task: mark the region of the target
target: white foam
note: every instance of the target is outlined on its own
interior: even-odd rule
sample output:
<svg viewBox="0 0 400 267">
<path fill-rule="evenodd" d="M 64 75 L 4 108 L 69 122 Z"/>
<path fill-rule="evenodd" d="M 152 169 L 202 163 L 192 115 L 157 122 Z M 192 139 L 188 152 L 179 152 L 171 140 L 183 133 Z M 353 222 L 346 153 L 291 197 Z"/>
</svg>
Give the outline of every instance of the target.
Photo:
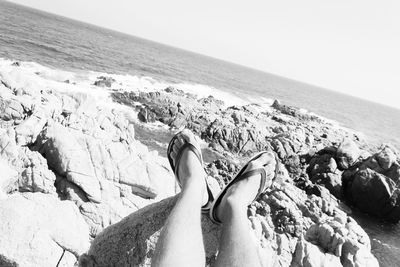
<svg viewBox="0 0 400 267">
<path fill-rule="evenodd" d="M 215 97 L 217 99 L 224 101 L 225 105 L 225 106 L 242 105 L 248 104 L 250 102 L 248 102 L 236 95 L 229 93 L 223 91 L 210 86 L 199 84 L 181 83 L 177 83 L 179 84 L 173 84 L 173 88 L 174 87 L 188 93 L 195 95 L 199 98 L 201 98 L 211 96 Z"/>
<path fill-rule="evenodd" d="M 5 82 L 15 89 L 27 89 L 37 92 L 41 90 L 53 90 L 65 92 L 81 92 L 89 94 L 93 96 L 95 100 L 104 104 L 111 104 L 111 98 L 109 100 L 110 90 L 115 90 L 129 92 L 143 92 L 160 91 L 170 86 L 191 94 L 199 98 L 211 96 L 224 102 L 225 106 L 240 105 L 245 105 L 253 102 L 271 105 L 271 100 L 266 98 L 259 98 L 249 99 L 226 92 L 213 87 L 201 84 L 185 83 L 168 83 L 156 80 L 150 77 L 142 76 L 110 74 L 101 72 L 87 71 L 72 72 L 46 67 L 34 62 L 19 62 L 21 66 L 12 66 L 13 61 L 0 58 L 0 75 Z M 93 85 L 100 75 L 113 78 L 117 81 L 112 84 L 111 88 L 106 88 L 98 87 Z"/>
<path fill-rule="evenodd" d="M 212 96 L 223 101 L 226 106 L 238 105 L 257 104 L 256 108 L 260 111 L 272 111 L 271 106 L 274 100 L 266 97 L 250 96 L 241 96 L 232 94 L 207 85 L 186 83 L 168 83 L 159 81 L 149 77 L 142 76 L 112 74 L 90 71 L 71 72 L 47 67 L 34 62 L 20 62 L 20 66 L 12 66 L 13 61 L 0 58 L 0 78 L 14 89 L 29 89 L 30 93 L 40 92 L 40 90 L 53 90 L 68 93 L 82 93 L 90 95 L 96 104 L 124 110 L 130 118 L 137 118 L 137 113 L 131 108 L 119 104 L 113 101 L 111 97 L 111 92 L 117 91 L 128 92 L 143 92 L 160 91 L 170 86 L 183 91 L 194 95 L 198 98 Z M 111 77 L 116 80 L 109 89 L 93 85 L 99 76 Z M 325 122 L 334 126 L 339 127 L 348 132 L 355 132 L 342 126 L 336 121 L 328 119 L 304 109 L 300 109 L 300 112 L 316 116 Z M 147 124 L 148 126 L 160 128 L 159 122 L 152 124 Z"/>
</svg>

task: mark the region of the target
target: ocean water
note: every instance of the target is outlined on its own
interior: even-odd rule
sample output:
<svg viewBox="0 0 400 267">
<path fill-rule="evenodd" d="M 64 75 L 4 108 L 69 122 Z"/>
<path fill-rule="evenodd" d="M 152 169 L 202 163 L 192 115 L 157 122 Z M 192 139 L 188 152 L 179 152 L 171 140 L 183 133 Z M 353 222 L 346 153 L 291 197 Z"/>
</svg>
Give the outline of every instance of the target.
<svg viewBox="0 0 400 267">
<path fill-rule="evenodd" d="M 391 142 L 400 147 L 400 110 L 345 95 L 288 79 L 201 55 L 87 24 L 9 3 L 0 1 L 0 57 L 25 61 L 32 61 L 49 66 L 71 70 L 92 70 L 110 73 L 127 74 L 139 76 L 148 76 L 170 82 L 183 82 L 194 85 L 206 85 L 197 87 L 198 90 L 206 90 L 206 86 L 210 88 L 217 88 L 253 102 L 267 102 L 271 99 L 280 99 L 283 103 L 303 108 L 328 118 L 338 121 L 344 126 L 364 133 L 369 137 L 380 142 Z"/>
<path fill-rule="evenodd" d="M 400 148 L 400 110 L 320 88 L 238 65 L 117 32 L 65 18 L 0 0 L 0 58 L 14 60 L 33 62 L 52 68 L 82 73 L 88 73 L 92 71 L 118 74 L 131 81 L 143 77 L 150 77 L 162 83 L 175 83 L 199 94 L 220 94 L 233 103 L 243 101 L 270 105 L 275 98 L 286 104 L 300 107 L 338 122 L 342 125 L 363 133 L 372 141 L 389 142 Z M 395 237 L 400 235 L 399 225 L 388 225 L 361 215 L 355 216 L 371 237 L 374 254 L 378 257 L 382 266 L 400 266 L 400 261 L 395 258 L 400 253 L 400 242 Z"/>
</svg>

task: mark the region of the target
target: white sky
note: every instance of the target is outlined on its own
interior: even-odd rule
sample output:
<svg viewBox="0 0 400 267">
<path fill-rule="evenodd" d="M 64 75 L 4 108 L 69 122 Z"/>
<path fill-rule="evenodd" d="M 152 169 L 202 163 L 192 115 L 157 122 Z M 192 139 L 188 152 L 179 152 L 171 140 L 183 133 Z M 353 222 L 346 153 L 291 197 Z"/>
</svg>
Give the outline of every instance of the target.
<svg viewBox="0 0 400 267">
<path fill-rule="evenodd" d="M 264 0 L 239 1 L 233 0 L 204 0 L 200 1 L 182 0 L 140 0 L 67 0 L 63 1 L 45 0 L 11 0 L 14 2 L 79 20 L 124 32 L 137 36 L 248 66 L 283 76 L 400 108 L 400 1 L 396 0 L 282 0 L 278 1 Z"/>
</svg>

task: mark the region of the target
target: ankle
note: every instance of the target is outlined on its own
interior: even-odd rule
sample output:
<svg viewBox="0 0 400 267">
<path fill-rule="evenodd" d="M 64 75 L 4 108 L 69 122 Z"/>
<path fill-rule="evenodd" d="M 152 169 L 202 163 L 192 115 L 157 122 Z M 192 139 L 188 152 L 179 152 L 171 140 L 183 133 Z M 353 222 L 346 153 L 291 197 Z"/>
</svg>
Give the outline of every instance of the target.
<svg viewBox="0 0 400 267">
<path fill-rule="evenodd" d="M 226 198 L 226 207 L 233 210 L 245 210 L 249 204 L 239 195 L 237 194 L 233 194 L 231 195 L 227 195 Z"/>
<path fill-rule="evenodd" d="M 202 206 L 204 203 L 204 191 L 203 189 L 204 185 L 198 184 L 191 182 L 183 184 L 181 189 L 180 198 L 185 198 L 185 201 L 190 201 L 192 204 Z"/>
<path fill-rule="evenodd" d="M 233 217 L 236 215 L 242 216 L 247 214 L 247 210 L 248 204 L 240 199 L 234 195 L 230 195 L 232 196 L 226 196 L 224 202 L 223 208 L 220 212 L 220 218 L 221 222 L 228 221 Z"/>
</svg>

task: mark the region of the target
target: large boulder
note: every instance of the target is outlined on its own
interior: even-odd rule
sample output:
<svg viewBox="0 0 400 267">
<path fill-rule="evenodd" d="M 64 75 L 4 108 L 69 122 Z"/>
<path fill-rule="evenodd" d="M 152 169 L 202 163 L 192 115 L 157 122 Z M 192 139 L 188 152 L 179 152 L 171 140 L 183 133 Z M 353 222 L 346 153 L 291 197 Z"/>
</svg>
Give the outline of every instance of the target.
<svg viewBox="0 0 400 267">
<path fill-rule="evenodd" d="M 400 220 L 400 191 L 393 180 L 377 172 L 370 169 L 366 169 L 357 172 L 354 174 L 352 182 L 347 186 L 346 193 L 349 199 L 359 208 L 363 211 L 375 216 L 386 219 L 390 221 L 396 222 Z"/>
<path fill-rule="evenodd" d="M 393 147 L 389 146 L 384 146 L 380 151 L 369 158 L 365 161 L 363 163 L 360 167 L 360 169 L 364 169 L 369 168 L 374 170 L 392 179 L 396 183 L 398 183 L 400 179 L 400 157 L 397 156 L 397 151 Z"/>
<path fill-rule="evenodd" d="M 159 234 L 172 208 L 176 201 L 176 197 L 172 197 L 146 207 L 130 215 L 119 222 L 107 228 L 94 239 L 91 245 L 90 249 L 86 255 L 81 256 L 80 263 L 82 267 L 97 266 L 150 266 Z M 203 217 L 202 219 L 205 249 L 208 263 L 212 262 L 215 257 L 218 243 L 218 227 L 211 222 L 207 217 Z"/>
<path fill-rule="evenodd" d="M 336 266 L 378 266 L 376 258 L 372 255 L 370 241 L 367 235 L 355 221 L 346 215 L 339 207 L 337 202 L 331 198 L 329 193 L 325 193 L 320 197 L 313 195 L 308 196 L 301 190 L 289 183 L 283 183 L 279 185 L 275 182 L 270 191 L 251 205 L 249 209 L 249 233 L 255 240 L 261 260 L 265 266 L 323 266 L 330 263 Z M 87 254 L 80 257 L 81 266 L 150 266 L 159 234 L 175 202 L 176 197 L 164 200 L 146 207 L 130 215 L 118 223 L 108 227 L 95 238 Z M 205 216 L 202 220 L 203 237 L 205 245 L 207 266 L 211 266 L 218 251 L 219 226 L 215 225 Z"/>
<path fill-rule="evenodd" d="M 87 251 L 89 247 L 89 230 L 87 225 L 76 206 L 71 201 L 61 201 L 52 195 L 39 193 L 16 193 L 3 200 L 0 200 L 0 266 L 73 266 L 80 255 Z"/>
<path fill-rule="evenodd" d="M 129 214 L 151 203 L 176 194 L 175 178 L 170 171 L 168 161 L 149 149 L 135 138 L 133 111 L 118 105 L 105 104 L 110 93 L 100 88 L 81 84 L 76 86 L 75 82 L 67 83 L 55 80 L 46 76 L 46 71 L 33 73 L 31 68 L 5 68 L 0 70 L 0 156 L 9 167 L 18 173 L 14 176 L 1 177 L 3 193 L 9 193 L 17 190 L 21 192 L 39 192 L 55 195 L 64 200 L 71 200 L 79 209 L 90 228 L 90 235 L 94 236 L 105 227 L 117 222 Z M 109 87 L 116 81 L 108 77 L 99 77 L 96 86 Z M 73 78 L 67 73 L 68 79 Z M 63 72 L 57 74 L 63 76 Z"/>
<path fill-rule="evenodd" d="M 371 247 L 369 238 L 365 232 L 354 220 L 350 218 L 344 224 L 339 220 L 331 220 L 321 223 L 312 225 L 306 232 L 305 239 L 313 244 L 318 245 L 322 250 L 339 257 L 340 261 L 343 266 L 379 266 L 379 265 L 376 259 L 370 252 Z"/>
<path fill-rule="evenodd" d="M 389 146 L 385 146 L 378 152 L 363 161 L 356 164 L 343 173 L 342 181 L 346 199 L 363 211 L 375 216 L 394 222 L 400 221 L 400 200 L 398 183 L 400 179 L 400 164 L 395 150 Z"/>
<path fill-rule="evenodd" d="M 54 124 L 54 126 L 46 129 L 47 130 L 44 134 L 46 139 L 39 151 L 45 156 L 50 167 L 56 171 L 60 175 L 64 177 L 81 188 L 87 195 L 89 199 L 95 202 L 101 202 L 101 192 L 100 185 L 95 173 L 90 156 L 87 150 L 88 144 L 83 136 L 58 124 Z"/>
<path fill-rule="evenodd" d="M 91 227 L 91 232 L 93 236 L 105 227 L 120 220 L 132 212 L 151 203 L 153 199 L 161 199 L 175 194 L 175 181 L 169 170 L 167 161 L 159 157 L 156 153 L 152 153 L 144 146 L 135 140 L 133 126 L 119 113 L 113 114 L 102 110 L 95 117 L 83 116 L 70 116 L 58 123 L 48 124 L 39 136 L 36 146 L 39 151 L 47 160 L 48 165 L 54 170 L 58 177 L 55 185 L 64 198 L 75 202 Z"/>
<path fill-rule="evenodd" d="M 46 160 L 41 154 L 35 151 L 31 151 L 28 147 L 16 145 L 16 132 L 12 129 L 8 129 L 8 130 L 0 134 L 0 160 L 4 161 L 11 168 L 17 172 L 17 181 L 16 186 L 19 191 L 28 192 L 39 192 L 56 194 L 56 188 L 54 187 L 55 177 L 54 173 L 50 170 L 48 168 Z"/>
</svg>

